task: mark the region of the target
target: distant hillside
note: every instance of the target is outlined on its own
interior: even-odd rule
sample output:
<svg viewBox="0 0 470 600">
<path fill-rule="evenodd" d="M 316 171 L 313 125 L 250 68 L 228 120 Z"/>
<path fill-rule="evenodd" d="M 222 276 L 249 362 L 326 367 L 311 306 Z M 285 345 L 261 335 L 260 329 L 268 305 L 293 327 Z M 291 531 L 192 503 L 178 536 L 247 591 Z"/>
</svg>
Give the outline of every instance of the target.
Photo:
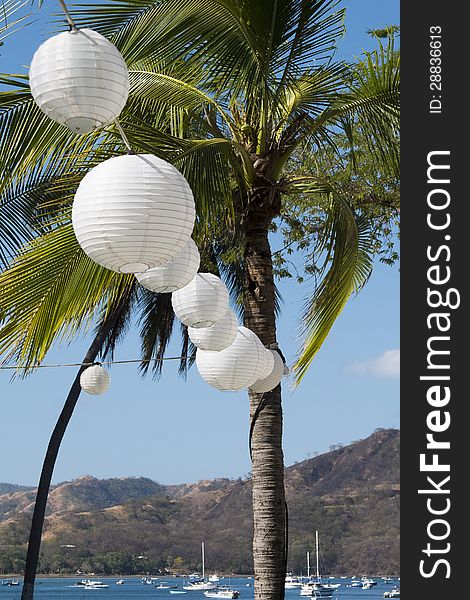
<svg viewBox="0 0 470 600">
<path fill-rule="evenodd" d="M 12 493 L 10 492 L 32 489 L 31 487 L 13 484 L 8 483 L 0 482 L 0 495 L 3 494 Z"/>
<path fill-rule="evenodd" d="M 251 510 L 251 481 L 220 479 L 166 487 L 145 478 L 130 478 L 99 480 L 89 476 L 57 485 L 51 493 L 42 547 L 41 570 L 45 572 L 145 573 L 168 569 L 180 572 L 200 570 L 200 542 L 206 541 L 206 566 L 208 570 L 237 573 L 252 573 L 251 544 L 252 525 Z M 314 548 L 315 530 L 319 531 L 325 573 L 347 574 L 399 574 L 399 431 L 381 429 L 365 439 L 286 468 L 286 489 L 289 507 L 289 571 L 304 572 L 306 551 Z M 0 494 L 0 545 L 4 550 L 0 556 L 0 572 L 21 572 L 35 491 L 11 486 Z"/>
</svg>

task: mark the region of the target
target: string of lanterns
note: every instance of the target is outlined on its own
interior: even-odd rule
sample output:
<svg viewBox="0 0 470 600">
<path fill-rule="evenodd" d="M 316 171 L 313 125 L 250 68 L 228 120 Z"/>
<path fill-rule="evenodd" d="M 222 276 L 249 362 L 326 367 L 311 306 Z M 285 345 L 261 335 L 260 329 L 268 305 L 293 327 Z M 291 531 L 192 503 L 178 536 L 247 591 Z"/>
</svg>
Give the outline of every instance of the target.
<svg viewBox="0 0 470 600">
<path fill-rule="evenodd" d="M 182 174 L 171 164 L 153 155 L 129 153 L 106 160 L 93 168 L 84 176 L 77 189 L 72 208 L 72 226 L 79 245 L 94 262 L 112 271 L 134 274 L 141 285 L 157 293 L 172 293 L 172 304 L 175 314 L 188 328 L 190 339 L 197 348 L 196 364 L 202 378 L 210 385 L 220 390 L 238 391 L 248 387 L 256 392 L 268 392 L 278 385 L 286 369 L 280 353 L 264 347 L 257 335 L 246 327 L 238 326 L 236 317 L 229 307 L 229 293 L 221 279 L 210 273 L 199 273 L 200 259 L 197 247 L 191 237 L 195 220 L 195 204 L 191 188 Z M 66 126 L 75 134 L 84 134 L 115 122 L 129 149 L 129 143 L 117 120 L 127 101 L 129 90 L 129 75 L 124 59 L 116 47 L 95 30 L 76 28 L 63 0 L 59 0 L 64 10 L 71 29 L 45 41 L 35 53 L 30 68 L 31 93 L 38 107 L 51 119 Z M 109 372 L 97 363 L 83 370 L 80 379 L 82 389 L 91 394 L 103 394 L 110 386 Z"/>
</svg>

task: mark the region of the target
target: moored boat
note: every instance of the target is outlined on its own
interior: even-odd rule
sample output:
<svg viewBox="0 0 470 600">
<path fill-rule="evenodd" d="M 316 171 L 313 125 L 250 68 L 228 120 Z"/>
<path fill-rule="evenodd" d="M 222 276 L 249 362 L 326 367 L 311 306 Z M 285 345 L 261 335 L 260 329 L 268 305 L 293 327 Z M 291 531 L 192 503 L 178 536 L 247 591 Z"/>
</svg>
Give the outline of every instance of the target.
<svg viewBox="0 0 470 600">
<path fill-rule="evenodd" d="M 319 569 L 319 544 L 318 531 L 316 531 L 316 575 L 315 579 L 311 579 L 301 585 L 300 592 L 300 596 L 308 596 L 318 598 L 331 598 L 335 590 L 340 587 L 340 584 L 323 583 L 321 577 Z M 307 553 L 307 571 L 309 577 L 310 575 L 310 560 L 309 553 Z"/>
<path fill-rule="evenodd" d="M 309 582 L 301 587 L 300 596 L 307 596 L 315 598 L 332 598 L 334 592 L 336 588 L 319 583 L 315 582 Z"/>
<path fill-rule="evenodd" d="M 293 589 L 301 587 L 302 583 L 301 577 L 296 577 L 291 574 L 292 573 L 287 573 L 289 574 L 286 574 L 285 583 L 285 589 Z"/>
<path fill-rule="evenodd" d="M 234 599 L 239 598 L 239 591 L 231 589 L 215 589 L 213 590 L 209 590 L 204 592 L 204 596 L 208 598 Z"/>
<path fill-rule="evenodd" d="M 397 588 L 392 589 L 392 590 L 384 592 L 383 597 L 386 598 L 400 598 L 400 590 L 401 589 Z"/>
<path fill-rule="evenodd" d="M 209 591 L 214 589 L 218 586 L 214 583 L 205 579 L 205 560 L 204 541 L 201 545 L 202 561 L 202 578 L 197 580 L 190 581 L 185 585 L 182 586 L 183 590 L 192 591 Z"/>
<path fill-rule="evenodd" d="M 95 580 L 87 580 L 84 586 L 80 586 L 84 589 L 104 589 L 109 587 L 109 585 L 102 582 L 103 581 Z"/>
</svg>

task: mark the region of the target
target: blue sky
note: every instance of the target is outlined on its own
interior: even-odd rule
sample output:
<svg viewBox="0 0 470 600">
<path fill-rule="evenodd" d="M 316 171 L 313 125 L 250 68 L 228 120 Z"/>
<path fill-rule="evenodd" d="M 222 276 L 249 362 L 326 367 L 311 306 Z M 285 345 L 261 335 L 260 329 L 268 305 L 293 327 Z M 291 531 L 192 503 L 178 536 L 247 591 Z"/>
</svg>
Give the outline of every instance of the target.
<svg viewBox="0 0 470 600">
<path fill-rule="evenodd" d="M 111 371 L 112 384 L 107 394 L 96 397 L 82 394 L 63 443 L 56 467 L 54 481 L 59 483 L 88 473 L 98 477 L 146 476 L 164 483 L 180 483 L 219 476 L 238 477 L 250 471 L 248 448 L 248 401 L 246 393 L 221 393 L 205 384 L 194 367 L 186 382 L 178 378 L 176 365 L 170 362 L 165 367 L 163 376 L 158 382 L 141 378 L 135 365 L 117 365 Z M 286 380 L 283 386 L 284 410 L 284 448 L 286 465 L 301 460 L 317 451 L 327 451 L 330 445 L 349 442 L 369 435 L 377 427 L 399 427 L 399 390 L 398 369 L 399 335 L 399 273 L 397 268 L 378 264 L 367 287 L 348 304 L 299 388 L 293 392 Z M 37 482 L 48 439 L 75 373 L 71 368 L 39 370 L 27 379 L 10 381 L 11 372 L 0 372 L 1 435 L 0 440 L 0 480 L 33 486 Z M 350 59 L 372 45 L 367 28 L 399 23 L 399 1 L 356 0 L 347 4 L 346 36 L 340 47 L 340 56 Z M 300 286 L 290 279 L 279 283 L 284 302 L 279 322 L 278 340 L 285 354 L 291 361 L 299 347 L 298 320 L 309 285 Z M 46 37 L 49 26 L 41 20 L 15 36 L 0 51 L 0 72 L 24 72 L 38 44 Z M 69 346 L 53 349 L 45 362 L 79 362 L 89 344 L 89 336 Z M 118 350 L 116 359 L 138 358 L 138 337 L 131 332 Z M 178 354 L 179 349 L 175 344 L 168 355 Z M 50 10 L 59 4 L 45 1 Z M 273 238 L 273 248 L 278 247 L 278 240 Z"/>
</svg>

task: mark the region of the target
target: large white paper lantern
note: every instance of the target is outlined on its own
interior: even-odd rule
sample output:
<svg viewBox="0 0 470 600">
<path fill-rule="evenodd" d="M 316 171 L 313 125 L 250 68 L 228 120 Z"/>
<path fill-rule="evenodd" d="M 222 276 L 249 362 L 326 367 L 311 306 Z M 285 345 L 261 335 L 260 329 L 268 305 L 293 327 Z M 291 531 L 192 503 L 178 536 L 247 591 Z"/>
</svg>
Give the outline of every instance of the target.
<svg viewBox="0 0 470 600">
<path fill-rule="evenodd" d="M 40 45 L 32 60 L 29 75 L 31 92 L 40 109 L 51 119 L 65 125 L 75 133 L 84 134 L 110 123 L 118 117 L 126 103 L 129 91 L 129 75 L 124 59 L 115 46 L 99 33 L 87 28 L 58 34 Z"/>
<path fill-rule="evenodd" d="M 227 348 L 219 352 L 207 351 L 198 349 L 196 353 L 196 364 L 201 377 L 210 385 L 220 390 L 229 391 L 237 391 L 250 386 L 259 378 L 259 372 L 265 369 L 266 352 L 258 337 L 252 331 L 245 327 L 239 327 L 234 342 Z"/>
<path fill-rule="evenodd" d="M 85 253 L 94 261 L 111 270 L 123 273 L 140 273 L 165 264 L 183 250 L 188 242 L 194 226 L 195 208 L 192 192 L 186 180 L 177 169 L 165 161 L 149 154 L 136 155 L 123 155 L 106 160 L 89 171 L 82 180 L 75 195 L 72 212 L 73 228 L 78 241 Z"/>
<path fill-rule="evenodd" d="M 211 326 L 222 318 L 225 314 L 228 308 L 228 302 L 229 298 L 227 288 L 220 278 L 210 273 L 198 273 L 189 284 L 172 294 L 172 305 L 175 313 L 179 320 L 189 327 L 198 328 Z"/>
<path fill-rule="evenodd" d="M 80 384 L 82 389 L 86 392 L 93 395 L 99 395 L 105 393 L 109 387 L 110 383 L 110 377 L 108 372 L 100 365 L 92 365 L 83 371 L 80 377 Z"/>
<path fill-rule="evenodd" d="M 136 277 L 140 284 L 154 292 L 159 293 L 169 293 L 180 289 L 188 284 L 196 276 L 200 263 L 200 257 L 198 249 L 194 241 L 190 238 L 187 244 L 179 254 L 164 265 L 160 267 L 153 268 L 143 273 L 137 273 Z"/>
<path fill-rule="evenodd" d="M 257 393 L 265 393 L 274 389 L 279 384 L 284 373 L 284 363 L 278 352 L 273 350 L 268 349 L 267 352 L 271 354 L 273 359 L 272 363 L 272 367 L 266 377 L 258 379 L 254 384 L 250 385 L 250 390 Z"/>
<path fill-rule="evenodd" d="M 237 320 L 235 315 L 232 310 L 228 309 L 222 318 L 210 327 L 200 328 L 189 327 L 188 330 L 189 337 L 195 346 L 202 350 L 209 351 L 220 351 L 231 345 L 235 339 L 238 329 Z"/>
</svg>

